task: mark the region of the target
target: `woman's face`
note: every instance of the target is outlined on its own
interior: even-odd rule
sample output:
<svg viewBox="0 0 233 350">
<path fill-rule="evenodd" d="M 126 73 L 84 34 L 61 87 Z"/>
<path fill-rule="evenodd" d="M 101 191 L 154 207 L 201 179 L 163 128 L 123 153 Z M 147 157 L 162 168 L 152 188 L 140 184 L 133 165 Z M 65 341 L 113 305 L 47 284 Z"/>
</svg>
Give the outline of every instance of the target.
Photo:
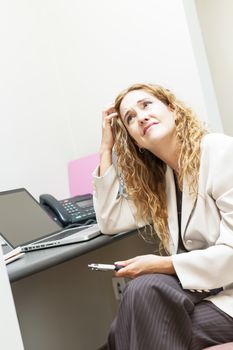
<svg viewBox="0 0 233 350">
<path fill-rule="evenodd" d="M 163 103 L 151 94 L 143 90 L 135 90 L 128 93 L 123 99 L 120 106 L 120 115 L 123 122 L 130 135 L 134 139 L 138 146 L 149 150 L 154 153 L 156 146 L 170 144 L 173 138 L 175 138 L 175 115 L 173 111 Z"/>
</svg>

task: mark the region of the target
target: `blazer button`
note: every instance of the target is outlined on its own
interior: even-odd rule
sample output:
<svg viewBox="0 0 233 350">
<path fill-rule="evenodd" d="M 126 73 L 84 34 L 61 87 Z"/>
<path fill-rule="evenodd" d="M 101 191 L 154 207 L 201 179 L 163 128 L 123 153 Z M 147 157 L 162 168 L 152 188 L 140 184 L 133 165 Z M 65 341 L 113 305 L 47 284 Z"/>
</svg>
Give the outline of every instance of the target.
<svg viewBox="0 0 233 350">
<path fill-rule="evenodd" d="M 186 243 L 188 246 L 192 246 L 192 242 L 193 244 L 192 240 L 187 240 Z"/>
</svg>

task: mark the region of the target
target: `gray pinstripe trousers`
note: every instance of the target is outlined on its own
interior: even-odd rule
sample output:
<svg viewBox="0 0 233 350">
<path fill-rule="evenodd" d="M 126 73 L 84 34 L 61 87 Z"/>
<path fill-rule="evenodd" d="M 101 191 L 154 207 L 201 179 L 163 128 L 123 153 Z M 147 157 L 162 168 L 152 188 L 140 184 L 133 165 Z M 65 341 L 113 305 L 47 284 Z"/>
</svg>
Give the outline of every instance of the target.
<svg viewBox="0 0 233 350">
<path fill-rule="evenodd" d="M 233 341 L 233 318 L 227 315 L 210 302 L 201 300 L 211 294 L 206 292 L 200 293 L 183 290 L 177 277 L 161 274 L 142 275 L 128 283 L 125 291 L 116 318 L 112 324 L 108 340 L 108 348 L 111 350 L 200 350 L 208 346 L 224 343 L 228 341 Z"/>
</svg>

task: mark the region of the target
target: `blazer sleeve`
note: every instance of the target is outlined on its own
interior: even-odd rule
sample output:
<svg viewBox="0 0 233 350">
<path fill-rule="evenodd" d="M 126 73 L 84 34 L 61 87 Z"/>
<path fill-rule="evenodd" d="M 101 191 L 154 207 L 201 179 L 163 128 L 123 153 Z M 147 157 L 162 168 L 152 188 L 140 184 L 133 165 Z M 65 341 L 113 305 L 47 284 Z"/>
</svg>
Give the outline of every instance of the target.
<svg viewBox="0 0 233 350">
<path fill-rule="evenodd" d="M 232 270 L 233 262 L 233 138 L 228 136 L 219 134 L 210 135 L 206 142 L 204 156 L 202 159 L 205 163 L 207 178 L 208 195 L 212 197 L 218 209 L 220 217 L 219 235 L 214 245 L 202 250 L 196 250 L 185 253 L 174 255 L 172 257 L 174 267 L 183 287 L 187 289 L 211 289 L 233 285 L 233 274 Z"/>
<path fill-rule="evenodd" d="M 141 220 L 136 220 L 136 209 L 132 201 L 131 201 L 123 194 L 119 194 L 120 183 L 119 178 L 113 165 L 111 165 L 103 176 L 98 176 L 99 166 L 93 173 L 93 200 L 98 224 L 101 232 L 109 235 L 131 230 L 144 226 L 146 224 Z"/>
</svg>

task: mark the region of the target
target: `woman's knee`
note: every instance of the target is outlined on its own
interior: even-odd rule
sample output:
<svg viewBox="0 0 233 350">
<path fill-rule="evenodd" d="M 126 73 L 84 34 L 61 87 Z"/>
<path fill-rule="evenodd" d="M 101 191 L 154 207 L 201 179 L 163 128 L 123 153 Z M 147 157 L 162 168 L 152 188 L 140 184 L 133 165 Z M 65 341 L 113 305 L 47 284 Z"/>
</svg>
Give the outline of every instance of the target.
<svg viewBox="0 0 233 350">
<path fill-rule="evenodd" d="M 141 297 L 145 298 L 145 294 L 151 294 L 151 292 L 155 293 L 161 291 L 165 292 L 168 289 L 180 288 L 179 283 L 176 277 L 168 275 L 162 274 L 146 274 L 148 275 L 143 275 L 136 278 L 128 283 L 127 287 L 124 293 L 125 294 L 132 297 L 137 297 L 137 299 Z"/>
</svg>

